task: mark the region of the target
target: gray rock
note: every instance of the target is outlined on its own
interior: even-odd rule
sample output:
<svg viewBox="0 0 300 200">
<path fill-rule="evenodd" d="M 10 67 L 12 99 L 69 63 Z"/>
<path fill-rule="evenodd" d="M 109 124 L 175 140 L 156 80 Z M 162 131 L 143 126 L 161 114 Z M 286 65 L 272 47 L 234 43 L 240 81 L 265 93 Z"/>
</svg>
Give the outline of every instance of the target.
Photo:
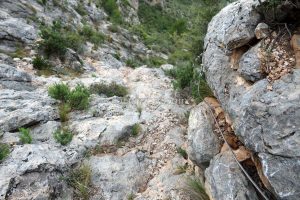
<svg viewBox="0 0 300 200">
<path fill-rule="evenodd" d="M 225 151 L 215 156 L 213 160 L 211 160 L 210 166 L 205 170 L 205 174 L 206 180 L 205 185 L 209 192 L 212 198 L 217 200 L 221 199 L 240 200 L 246 200 L 250 199 L 253 200 L 258 199 L 255 190 L 251 184 L 245 177 L 243 173 L 240 169 L 232 156 L 231 151 Z"/>
<path fill-rule="evenodd" d="M 53 137 L 53 133 L 58 129 L 60 128 L 61 124 L 60 122 L 53 121 L 49 121 L 43 124 L 40 124 L 32 128 L 31 131 L 30 131 L 34 141 L 45 142 L 50 140 L 54 141 Z"/>
<path fill-rule="evenodd" d="M 269 181 L 276 193 L 280 199 L 291 200 L 298 200 L 300 196 L 300 160 L 297 158 L 286 158 L 278 156 L 274 156 L 269 154 L 263 153 L 258 154 L 262 164 L 263 173 Z"/>
<path fill-rule="evenodd" d="M 26 82 L 30 82 L 31 80 L 31 76 L 25 72 L 20 71 L 14 67 L 9 65 L 4 64 L 0 64 L 0 81 L 13 81 Z"/>
<path fill-rule="evenodd" d="M 57 170 L 63 170 L 65 167 L 66 161 L 64 157 L 65 153 L 61 150 L 49 145 L 44 145 L 46 144 L 41 145 L 27 144 L 28 145 L 16 146 L 15 148 L 11 153 L 7 159 L 1 164 L 0 169 L 0 177 L 1 175 L 0 184 L 0 199 L 4 199 L 5 196 L 12 186 L 10 183 L 20 176 L 27 173 L 34 172 L 49 172 Z"/>
<path fill-rule="evenodd" d="M 0 38 L 3 40 L 13 41 L 17 42 L 32 43 L 37 37 L 37 30 L 32 26 L 25 23 L 22 19 L 12 18 L 8 18 L 8 19 L 1 21 L 0 22 Z"/>
<path fill-rule="evenodd" d="M 214 128 L 214 120 L 209 112 L 209 107 L 205 103 L 201 103 L 195 107 L 191 112 L 189 117 L 188 136 L 188 147 L 187 152 L 190 159 L 198 165 L 203 167 L 207 167 L 211 159 L 218 153 L 220 149 L 220 145 L 218 139 L 213 130 Z"/>
<path fill-rule="evenodd" d="M 58 114 L 52 104 L 54 104 L 54 101 L 50 99 L 47 95 L 45 91 L 35 91 L 31 92 L 25 91 L 0 90 L 0 130 L 5 131 L 14 131 L 21 127 L 27 126 L 34 125 L 42 121 L 47 122 L 45 121 L 53 120 L 58 118 Z"/>
<path fill-rule="evenodd" d="M 72 191 L 68 188 L 65 181 L 61 179 L 62 174 L 55 172 L 46 173 L 44 172 L 31 172 L 21 176 L 16 177 L 11 183 L 12 188 L 10 189 L 9 193 L 6 198 L 8 200 L 12 200 L 16 199 L 20 200 L 31 199 L 53 199 L 51 198 L 60 199 L 73 199 L 72 195 Z"/>
<path fill-rule="evenodd" d="M 125 155 L 121 157 L 111 155 L 107 155 L 100 157 L 92 156 L 88 162 L 92 169 L 92 183 L 97 187 L 101 188 L 102 191 L 98 190 L 98 193 L 102 193 L 103 199 L 118 200 L 127 200 L 127 198 L 131 193 L 135 194 L 146 184 L 149 177 L 149 174 L 146 173 L 145 169 L 149 163 L 149 159 L 144 159 L 141 163 L 137 156 L 137 152 L 130 152 Z"/>
<path fill-rule="evenodd" d="M 255 29 L 255 34 L 257 39 L 262 39 L 268 37 L 270 33 L 270 30 L 268 25 L 264 23 L 259 23 Z"/>
<path fill-rule="evenodd" d="M 242 46 L 246 44 L 255 37 L 254 30 L 259 21 L 260 21 L 261 17 L 258 13 L 254 11 L 253 7 L 258 6 L 258 1 L 252 0 L 242 0 L 233 3 L 222 9 L 212 20 L 209 25 L 208 29 L 208 33 L 205 39 L 205 48 L 209 42 L 217 44 L 218 46 L 222 46 L 227 49 L 233 49 Z"/>
<path fill-rule="evenodd" d="M 238 71 L 241 75 L 243 77 L 248 81 L 255 82 L 264 78 L 261 67 L 261 63 L 259 58 L 258 56 L 258 52 L 260 44 L 257 45 L 251 48 L 242 56 L 239 63 L 239 67 Z"/>
<path fill-rule="evenodd" d="M 247 148 L 259 153 L 269 153 L 275 156 L 290 157 L 290 165 L 291 169 L 300 155 L 300 127 L 298 122 L 300 119 L 300 84 L 299 80 L 300 72 L 297 68 L 292 74 L 287 74 L 272 84 L 272 90 L 267 88 L 269 84 L 266 79 L 260 80 L 251 85 L 240 77 L 239 73 L 230 68 L 231 52 L 224 49 L 223 44 L 231 49 L 245 45 L 245 41 L 249 41 L 254 38 L 254 32 L 260 18 L 257 12 L 258 1 L 250 0 L 241 0 L 229 5 L 218 14 L 209 25 L 208 32 L 205 41 L 205 51 L 203 57 L 203 62 L 207 80 L 221 104 L 232 120 L 235 133 L 245 145 Z M 278 185 L 271 181 L 270 182 L 276 189 L 275 191 L 279 197 L 278 191 L 284 191 L 284 184 Z M 286 182 L 285 176 L 290 176 L 287 171 L 282 171 L 282 183 Z M 232 36 L 226 34 L 231 30 L 235 31 Z M 238 35 L 239 31 L 242 33 L 239 40 L 234 36 Z M 274 160 L 274 165 L 278 161 Z"/>
</svg>

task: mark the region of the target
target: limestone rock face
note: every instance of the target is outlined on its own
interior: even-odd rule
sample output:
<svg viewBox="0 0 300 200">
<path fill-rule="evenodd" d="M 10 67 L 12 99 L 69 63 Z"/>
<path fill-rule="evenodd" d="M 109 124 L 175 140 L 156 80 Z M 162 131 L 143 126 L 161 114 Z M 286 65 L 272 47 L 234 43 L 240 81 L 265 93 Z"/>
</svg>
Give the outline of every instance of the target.
<svg viewBox="0 0 300 200">
<path fill-rule="evenodd" d="M 205 39 L 205 50 L 203 58 L 204 67 L 208 83 L 225 110 L 229 115 L 233 122 L 233 126 L 235 133 L 247 148 L 255 152 L 262 153 L 260 157 L 266 168 L 264 174 L 268 179 L 274 190 L 276 195 L 286 199 L 294 199 L 294 195 L 299 198 L 299 191 L 296 189 L 287 190 L 285 186 L 288 182 L 293 185 L 299 185 L 299 178 L 296 182 L 297 177 L 291 176 L 288 171 L 293 171 L 300 167 L 298 162 L 300 151 L 300 127 L 298 122 L 300 119 L 300 94 L 299 69 L 294 69 L 292 73 L 287 74 L 271 83 L 266 79 L 258 74 L 259 63 L 255 53 L 255 47 L 252 48 L 241 57 L 238 70 L 232 69 L 230 62 L 232 51 L 238 47 L 242 47 L 248 42 L 255 39 L 255 29 L 261 18 L 256 9 L 259 5 L 258 1 L 241 0 L 229 5 L 213 18 L 209 25 L 208 32 Z M 272 173 L 267 170 L 270 163 L 274 166 L 280 167 L 284 164 L 284 170 L 277 169 L 282 173 Z M 286 157 L 283 162 L 279 157 Z M 249 80 L 254 83 L 249 84 Z"/>
<path fill-rule="evenodd" d="M 188 154 L 190 159 L 200 166 L 208 166 L 210 160 L 219 152 L 220 148 L 218 138 L 213 131 L 214 127 L 214 120 L 210 113 L 209 107 L 205 103 L 201 103 L 192 110 L 189 117 L 188 138 Z"/>
<path fill-rule="evenodd" d="M 250 182 L 249 183 L 235 161 L 230 151 L 225 151 L 215 156 L 213 160 L 211 160 L 210 166 L 205 170 L 206 184 L 205 182 L 206 187 L 211 195 L 212 199 L 224 199 L 241 200 L 252 199 L 254 200 L 258 198 L 253 187 Z"/>
<path fill-rule="evenodd" d="M 248 81 L 255 82 L 262 79 L 263 77 L 261 66 L 261 62 L 258 56 L 258 54 L 259 44 L 253 47 L 244 54 L 243 55 L 240 60 L 239 64 L 239 68 L 238 71 L 241 75 L 244 78 Z"/>
</svg>

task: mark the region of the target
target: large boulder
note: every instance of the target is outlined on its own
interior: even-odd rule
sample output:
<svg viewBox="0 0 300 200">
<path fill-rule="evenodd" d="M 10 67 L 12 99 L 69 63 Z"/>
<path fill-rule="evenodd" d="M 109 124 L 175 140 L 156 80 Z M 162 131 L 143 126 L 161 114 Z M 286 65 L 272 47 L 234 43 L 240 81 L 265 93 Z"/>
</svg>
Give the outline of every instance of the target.
<svg viewBox="0 0 300 200">
<path fill-rule="evenodd" d="M 287 157 L 291 158 L 290 163 L 295 163 L 300 154 L 300 128 L 299 124 L 300 116 L 300 84 L 299 79 L 300 73 L 299 69 L 293 71 L 293 73 L 285 75 L 270 85 L 267 79 L 257 80 L 262 78 L 254 76 L 255 83 L 251 84 L 245 80 L 251 80 L 251 76 L 246 77 L 243 68 L 239 69 L 242 75 L 241 77 L 239 72 L 231 68 L 232 50 L 244 46 L 249 42 L 255 40 L 255 28 L 260 21 L 261 17 L 256 8 L 259 8 L 259 1 L 251 0 L 240 0 L 229 5 L 213 18 L 209 25 L 208 32 L 205 39 L 205 51 L 203 57 L 203 62 L 208 84 L 209 84 L 225 110 L 229 115 L 233 122 L 233 126 L 235 133 L 239 138 L 250 150 L 260 153 L 267 153 L 277 156 Z M 277 186 L 270 176 L 267 176 L 271 185 L 275 188 L 276 195 L 281 196 L 287 191 L 283 183 L 289 181 L 289 170 L 293 171 L 293 164 L 286 165 L 279 178 L 278 174 L 274 174 L 281 183 Z M 267 163 L 266 157 L 264 156 L 261 161 Z M 274 164 L 280 160 L 274 159 Z"/>
<path fill-rule="evenodd" d="M 107 155 L 100 157 L 95 156 L 91 157 L 88 162 L 91 167 L 92 171 L 92 182 L 95 187 L 102 188 L 97 192 L 96 196 L 101 196 L 105 199 L 118 200 L 126 200 L 129 195 L 137 193 L 141 188 L 145 186 L 149 177 L 145 169 L 149 165 L 149 161 L 142 152 L 136 151 L 132 151 L 121 157 L 111 155 Z M 95 199 L 100 199 L 96 197 Z"/>
<path fill-rule="evenodd" d="M 188 147 L 187 152 L 190 159 L 200 166 L 207 167 L 211 159 L 218 153 L 219 153 L 220 147 L 217 135 L 214 132 L 214 120 L 211 114 L 208 106 L 203 102 L 196 106 L 191 112 L 189 117 L 188 138 Z"/>
<path fill-rule="evenodd" d="M 259 199 L 256 194 L 254 187 L 251 184 L 246 178 L 234 159 L 230 151 L 225 151 L 215 156 L 213 160 L 211 160 L 210 166 L 206 169 L 205 174 L 206 180 L 205 185 L 211 198 L 215 200 L 227 199 L 234 200 L 247 200 L 249 199 L 254 200 Z"/>
</svg>

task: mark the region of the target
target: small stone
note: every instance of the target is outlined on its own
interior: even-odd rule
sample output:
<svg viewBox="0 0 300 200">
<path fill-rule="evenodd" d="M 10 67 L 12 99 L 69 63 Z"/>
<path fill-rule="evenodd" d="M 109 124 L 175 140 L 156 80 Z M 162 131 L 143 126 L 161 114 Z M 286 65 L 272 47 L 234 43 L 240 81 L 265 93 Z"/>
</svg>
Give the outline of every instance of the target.
<svg viewBox="0 0 300 200">
<path fill-rule="evenodd" d="M 269 26 L 267 24 L 263 23 L 259 23 L 255 29 L 255 34 L 257 39 L 262 39 L 268 37 L 268 36 L 270 33 Z"/>
</svg>

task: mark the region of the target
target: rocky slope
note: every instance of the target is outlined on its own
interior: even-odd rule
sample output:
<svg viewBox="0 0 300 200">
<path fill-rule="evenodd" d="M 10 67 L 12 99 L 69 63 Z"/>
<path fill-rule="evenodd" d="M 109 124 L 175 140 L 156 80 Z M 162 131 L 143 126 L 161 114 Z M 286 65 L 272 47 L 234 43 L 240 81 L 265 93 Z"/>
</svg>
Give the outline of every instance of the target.
<svg viewBox="0 0 300 200">
<path fill-rule="evenodd" d="M 279 26 L 271 26 L 265 7 L 269 1 L 239 0 L 227 6 L 211 20 L 205 40 L 205 51 L 203 55 L 203 68 L 209 85 L 216 97 L 207 97 L 201 104 L 193 105 L 175 92 L 170 78 L 164 72 L 175 67 L 167 64 L 154 69 L 150 66 L 128 67 L 131 60 L 153 56 L 167 57 L 150 49 L 133 33 L 121 26 L 116 26 L 112 18 L 99 1 L 19 0 L 5 0 L 0 2 L 0 132 L 1 156 L 7 151 L 2 145 L 8 145 L 8 155 L 0 163 L 0 199 L 46 199 L 161 200 L 170 199 L 179 200 L 208 199 L 199 185 L 187 191 L 187 181 L 191 178 L 205 182 L 205 189 L 210 199 L 219 200 L 263 199 L 237 164 L 219 131 L 219 127 L 237 159 L 269 199 L 284 199 L 295 200 L 300 198 L 300 173 L 299 95 L 299 33 L 297 21 L 299 14 L 299 6 L 295 0 L 276 7 L 280 22 Z M 51 70 L 39 70 L 33 66 L 37 56 L 44 55 L 40 48 L 42 28 L 58 21 L 66 26 L 62 29 L 70 34 L 79 32 L 88 26 L 100 33 L 97 39 L 105 40 L 98 46 L 94 38 L 83 42 L 82 47 L 77 49 L 71 44 L 62 55 L 50 56 L 48 64 L 52 66 Z M 71 110 L 66 121 L 62 118 L 60 102 L 48 96 L 48 88 L 56 83 L 64 83 L 73 89 L 79 84 L 86 86 L 115 84 L 128 90 L 128 94 L 118 96 L 92 93 L 86 110 Z M 124 21 L 131 24 L 140 24 L 137 12 L 139 0 L 115 1 Z M 54 137 L 54 131 L 66 127 L 74 136 L 68 145 L 61 145 Z M 20 138 L 21 127 L 28 128 L 32 137 L 30 144 L 24 144 Z M 168 1 L 144 1 L 163 7 Z M 89 36 L 96 36 L 90 29 Z"/>
</svg>

